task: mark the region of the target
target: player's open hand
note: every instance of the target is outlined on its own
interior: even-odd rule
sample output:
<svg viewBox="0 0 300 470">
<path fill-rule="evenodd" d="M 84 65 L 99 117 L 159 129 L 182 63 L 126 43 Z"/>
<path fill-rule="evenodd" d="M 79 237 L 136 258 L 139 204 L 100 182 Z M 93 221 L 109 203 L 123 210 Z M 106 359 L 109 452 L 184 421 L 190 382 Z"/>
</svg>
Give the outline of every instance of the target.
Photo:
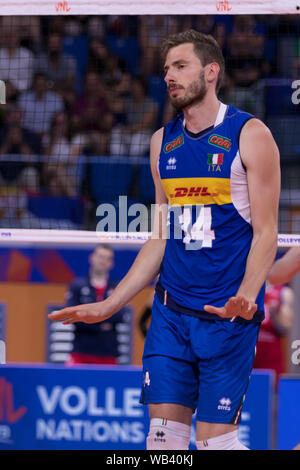
<svg viewBox="0 0 300 470">
<path fill-rule="evenodd" d="M 231 297 L 227 302 L 224 307 L 220 307 L 220 308 L 209 305 L 204 305 L 204 310 L 209 313 L 216 314 L 223 318 L 230 318 L 234 317 L 239 316 L 247 320 L 251 320 L 253 317 L 257 309 L 257 304 L 247 299 L 243 296 L 239 296 L 235 297 Z"/>
<path fill-rule="evenodd" d="M 54 322 L 61 322 L 65 325 L 71 324 L 77 322 L 82 322 L 91 324 L 94 323 L 101 322 L 107 319 L 112 316 L 112 313 L 108 312 L 104 306 L 104 302 L 85 304 L 74 306 L 68 307 L 58 311 L 55 311 L 48 315 L 48 318 Z"/>
</svg>

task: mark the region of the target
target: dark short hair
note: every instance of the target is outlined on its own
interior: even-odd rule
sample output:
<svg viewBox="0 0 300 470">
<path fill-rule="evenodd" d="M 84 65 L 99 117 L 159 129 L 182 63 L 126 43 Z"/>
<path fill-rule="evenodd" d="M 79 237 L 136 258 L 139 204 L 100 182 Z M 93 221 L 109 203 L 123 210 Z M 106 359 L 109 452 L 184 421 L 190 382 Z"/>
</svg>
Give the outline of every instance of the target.
<svg viewBox="0 0 300 470">
<path fill-rule="evenodd" d="M 212 36 L 191 29 L 186 31 L 170 35 L 162 43 L 161 50 L 163 58 L 165 59 L 167 54 L 171 48 L 187 43 L 192 43 L 194 46 L 194 52 L 199 58 L 203 66 L 213 62 L 218 63 L 220 70 L 216 85 L 216 92 L 218 92 L 221 86 L 224 77 L 225 69 L 225 63 L 221 48 L 217 42 Z"/>
<path fill-rule="evenodd" d="M 111 245 L 105 243 L 101 243 L 96 245 L 93 251 L 94 252 L 101 248 L 105 249 L 111 252 L 112 253 L 114 253 L 114 250 Z"/>
</svg>

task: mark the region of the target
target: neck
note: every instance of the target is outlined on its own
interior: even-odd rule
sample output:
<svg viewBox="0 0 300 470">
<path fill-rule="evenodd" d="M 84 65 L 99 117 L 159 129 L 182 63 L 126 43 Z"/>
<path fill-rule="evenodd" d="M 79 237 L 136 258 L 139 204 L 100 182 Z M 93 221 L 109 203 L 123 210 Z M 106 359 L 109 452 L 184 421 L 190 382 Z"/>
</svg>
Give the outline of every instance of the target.
<svg viewBox="0 0 300 470">
<path fill-rule="evenodd" d="M 199 103 L 195 103 L 187 107 L 183 110 L 185 119 L 186 127 L 190 132 L 197 133 L 201 132 L 209 127 L 214 125 L 219 111 L 220 106 L 220 102 L 215 94 L 210 97 L 208 92 L 204 99 Z"/>
<path fill-rule="evenodd" d="M 107 274 L 101 271 L 96 271 L 92 270 L 90 273 L 90 278 L 92 282 L 97 283 L 103 283 L 107 281 Z"/>
</svg>

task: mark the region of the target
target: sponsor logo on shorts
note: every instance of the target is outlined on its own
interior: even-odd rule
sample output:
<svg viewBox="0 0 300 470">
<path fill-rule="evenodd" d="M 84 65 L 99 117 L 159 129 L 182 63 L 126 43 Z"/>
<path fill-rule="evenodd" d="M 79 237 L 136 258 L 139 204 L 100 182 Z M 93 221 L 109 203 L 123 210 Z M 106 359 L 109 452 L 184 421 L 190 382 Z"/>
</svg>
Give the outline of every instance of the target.
<svg viewBox="0 0 300 470">
<path fill-rule="evenodd" d="M 229 411 L 231 410 L 230 404 L 231 406 L 231 400 L 228 398 L 221 398 L 219 401 L 218 410 L 222 410 Z"/>
</svg>

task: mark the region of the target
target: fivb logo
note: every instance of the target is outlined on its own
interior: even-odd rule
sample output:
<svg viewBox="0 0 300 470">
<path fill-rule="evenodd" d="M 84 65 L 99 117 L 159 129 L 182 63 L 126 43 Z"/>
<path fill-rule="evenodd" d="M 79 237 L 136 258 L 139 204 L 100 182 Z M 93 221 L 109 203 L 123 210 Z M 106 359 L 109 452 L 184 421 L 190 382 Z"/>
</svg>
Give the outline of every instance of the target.
<svg viewBox="0 0 300 470">
<path fill-rule="evenodd" d="M 5 81 L 0 80 L 0 104 L 6 104 L 6 86 L 4 82 Z"/>
</svg>

